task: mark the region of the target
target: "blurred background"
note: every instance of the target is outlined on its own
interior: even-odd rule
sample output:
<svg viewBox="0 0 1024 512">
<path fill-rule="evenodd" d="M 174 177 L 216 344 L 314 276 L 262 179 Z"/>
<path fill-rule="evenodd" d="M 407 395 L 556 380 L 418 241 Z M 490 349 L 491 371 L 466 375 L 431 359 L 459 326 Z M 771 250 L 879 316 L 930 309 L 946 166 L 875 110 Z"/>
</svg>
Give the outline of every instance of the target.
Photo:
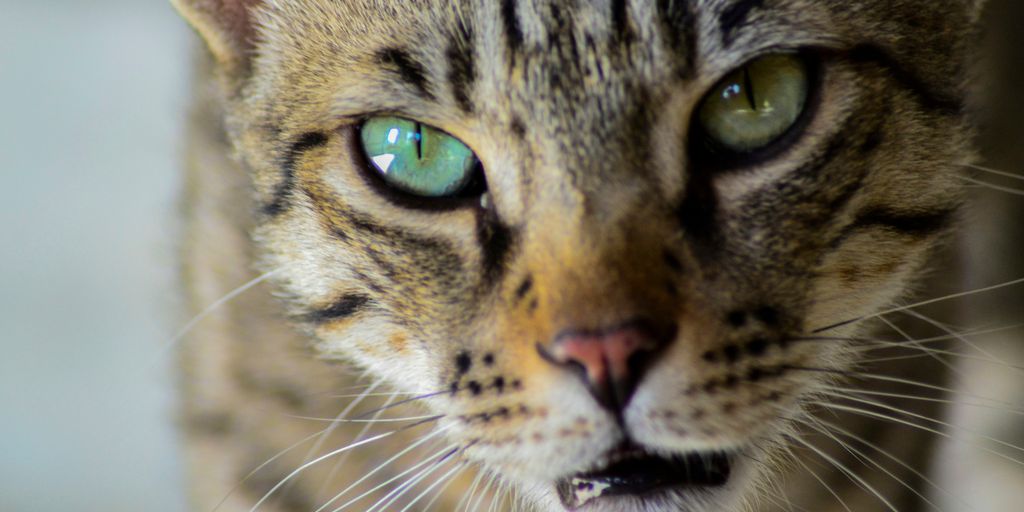
<svg viewBox="0 0 1024 512">
<path fill-rule="evenodd" d="M 161 352 L 161 344 L 172 335 L 180 316 L 175 301 L 176 202 L 180 140 L 187 104 L 191 34 L 167 2 L 158 0 L 0 0 L 0 172 L 5 196 L 0 209 L 0 511 L 185 511 L 173 418 L 171 354 Z"/>
<path fill-rule="evenodd" d="M 175 288 L 179 149 L 188 102 L 189 53 L 194 43 L 191 33 L 164 0 L 0 0 L 0 166 L 5 192 L 0 215 L 0 512 L 76 510 L 177 512 L 186 510 L 174 423 L 172 352 L 165 347 L 181 324 Z M 998 79 L 991 87 L 994 98 L 982 140 L 988 166 L 1013 173 L 1024 167 L 1023 100 L 1024 83 L 1024 1 L 997 0 L 991 9 L 995 46 L 989 53 Z M 1024 196 L 976 186 L 977 200 L 967 235 L 969 272 L 961 289 L 984 286 L 1024 276 Z M 977 512 L 1022 510 L 1024 479 L 1021 467 L 977 448 L 972 442 L 947 445 L 941 478 L 957 500 L 944 504 L 945 511 L 961 510 L 965 501 Z M 970 314 L 961 321 L 964 327 L 1011 325 L 1024 320 L 1024 288 L 1016 287 L 958 302 Z M 1024 372 L 975 362 L 965 368 L 975 387 L 1024 409 Z M 1017 445 L 1024 445 L 1022 415 L 958 407 L 957 423 Z M 1011 364 L 1024 365 L 1021 330 L 981 340 L 986 349 Z M 1023 181 L 985 173 L 977 176 L 1003 188 L 1024 189 Z"/>
</svg>

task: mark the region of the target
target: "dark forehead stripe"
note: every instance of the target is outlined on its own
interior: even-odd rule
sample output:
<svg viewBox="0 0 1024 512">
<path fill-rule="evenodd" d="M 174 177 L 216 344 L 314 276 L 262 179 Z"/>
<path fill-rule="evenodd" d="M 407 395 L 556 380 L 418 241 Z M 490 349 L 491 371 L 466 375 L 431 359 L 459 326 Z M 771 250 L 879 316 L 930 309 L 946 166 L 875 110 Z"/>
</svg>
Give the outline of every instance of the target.
<svg viewBox="0 0 1024 512">
<path fill-rule="evenodd" d="M 723 44 L 728 47 L 735 38 L 736 33 L 745 25 L 752 11 L 763 6 L 763 0 L 739 0 L 734 3 L 723 10 L 719 17 L 719 26 Z"/>
<path fill-rule="evenodd" d="M 615 36 L 626 41 L 631 34 L 629 24 L 629 0 L 612 0 L 611 5 L 611 14 L 612 26 Z"/>
<path fill-rule="evenodd" d="M 674 56 L 677 62 L 677 74 L 684 79 L 692 78 L 696 72 L 696 57 L 699 51 L 698 47 L 696 23 L 696 16 L 688 0 L 657 0 L 657 7 L 658 18 L 660 22 L 661 36 L 668 48 L 668 53 Z"/>
<path fill-rule="evenodd" d="M 376 55 L 378 63 L 397 74 L 399 78 L 416 89 L 429 100 L 434 98 L 430 85 L 427 79 L 427 73 L 425 67 L 413 59 L 409 52 L 403 48 L 389 47 L 378 51 Z"/>
<path fill-rule="evenodd" d="M 518 0 L 502 0 L 500 12 L 502 23 L 504 27 L 506 43 L 510 54 L 514 55 L 521 49 L 523 42 L 523 34 L 518 15 Z"/>
<path fill-rule="evenodd" d="M 475 109 L 471 97 L 471 92 L 474 86 L 477 72 L 473 42 L 473 29 L 466 21 L 460 19 L 457 23 L 454 33 L 446 51 L 446 55 L 449 65 L 447 77 L 456 104 L 464 113 L 472 113 Z"/>
<path fill-rule="evenodd" d="M 295 184 L 295 168 L 299 159 L 309 150 L 326 145 L 328 138 L 325 134 L 318 132 L 310 132 L 302 135 L 289 147 L 281 167 L 282 180 L 276 188 L 271 201 L 262 208 L 265 214 L 269 216 L 277 216 L 287 208 L 288 199 Z"/>
<path fill-rule="evenodd" d="M 338 298 L 333 303 L 326 307 L 312 311 L 306 316 L 307 320 L 315 324 L 324 324 L 340 320 L 351 317 L 362 311 L 367 309 L 372 306 L 373 302 L 369 297 L 357 294 L 345 294 Z"/>
</svg>

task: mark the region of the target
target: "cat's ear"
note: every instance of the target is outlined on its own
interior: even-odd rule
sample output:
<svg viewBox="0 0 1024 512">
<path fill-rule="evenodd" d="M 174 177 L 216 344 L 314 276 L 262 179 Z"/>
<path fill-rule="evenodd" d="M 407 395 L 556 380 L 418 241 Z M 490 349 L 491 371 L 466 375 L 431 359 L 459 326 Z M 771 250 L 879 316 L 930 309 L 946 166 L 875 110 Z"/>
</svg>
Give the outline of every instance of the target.
<svg viewBox="0 0 1024 512">
<path fill-rule="evenodd" d="M 171 0 L 172 4 L 193 27 L 205 41 L 214 57 L 221 65 L 233 70 L 238 70 L 247 66 L 255 40 L 256 32 L 254 17 L 254 10 L 262 4 L 264 0 Z"/>
</svg>

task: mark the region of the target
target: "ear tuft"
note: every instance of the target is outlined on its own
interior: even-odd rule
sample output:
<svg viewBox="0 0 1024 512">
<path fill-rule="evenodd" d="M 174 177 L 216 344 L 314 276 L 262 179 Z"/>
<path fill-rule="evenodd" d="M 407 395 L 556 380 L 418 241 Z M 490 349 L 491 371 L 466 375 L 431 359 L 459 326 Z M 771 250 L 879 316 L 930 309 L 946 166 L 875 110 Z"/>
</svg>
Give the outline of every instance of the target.
<svg viewBox="0 0 1024 512">
<path fill-rule="evenodd" d="M 221 65 L 231 68 L 243 67 L 247 65 L 256 34 L 253 18 L 253 12 L 264 0 L 171 0 L 172 4 L 193 27 L 205 41 L 214 57 Z"/>
</svg>

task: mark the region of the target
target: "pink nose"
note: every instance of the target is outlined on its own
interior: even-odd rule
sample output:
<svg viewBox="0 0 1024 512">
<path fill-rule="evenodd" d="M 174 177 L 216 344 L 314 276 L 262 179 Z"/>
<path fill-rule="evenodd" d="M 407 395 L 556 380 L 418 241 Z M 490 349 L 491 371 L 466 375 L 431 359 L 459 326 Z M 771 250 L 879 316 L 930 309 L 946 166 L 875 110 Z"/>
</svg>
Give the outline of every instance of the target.
<svg viewBox="0 0 1024 512">
<path fill-rule="evenodd" d="M 627 405 L 652 355 L 669 342 L 675 335 L 675 329 L 655 329 L 642 322 L 632 323 L 605 331 L 566 331 L 557 336 L 549 347 L 539 346 L 540 354 L 553 363 L 578 369 L 591 394 L 600 404 L 610 410 L 618 412 Z"/>
</svg>

